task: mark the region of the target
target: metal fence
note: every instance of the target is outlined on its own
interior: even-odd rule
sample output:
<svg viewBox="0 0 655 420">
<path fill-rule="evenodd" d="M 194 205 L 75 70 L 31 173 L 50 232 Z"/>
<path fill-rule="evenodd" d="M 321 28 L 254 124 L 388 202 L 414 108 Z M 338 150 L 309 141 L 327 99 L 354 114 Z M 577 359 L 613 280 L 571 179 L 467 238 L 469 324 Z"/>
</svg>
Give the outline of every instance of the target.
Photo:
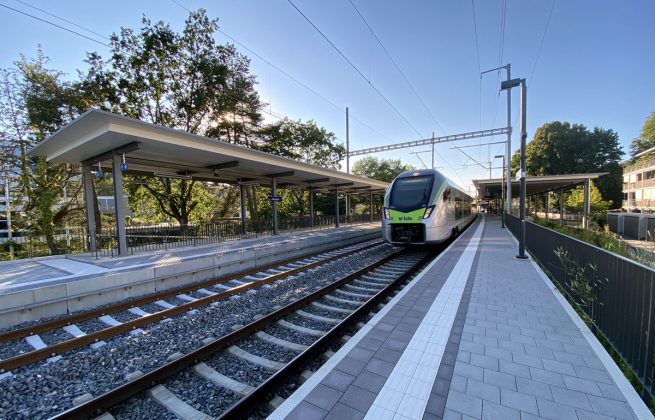
<svg viewBox="0 0 655 420">
<path fill-rule="evenodd" d="M 272 235 L 273 229 L 272 220 L 247 220 L 244 234 L 241 219 L 228 219 L 210 223 L 182 225 L 172 224 L 162 224 L 142 226 L 130 226 L 126 228 L 126 236 L 129 253 L 160 249 L 168 249 L 176 247 L 193 246 Z M 60 255 L 85 252 L 89 237 L 84 228 L 57 229 L 53 240 L 49 245 L 45 236 L 22 232 L 14 237 L 12 241 L 13 258 L 29 258 L 56 254 Z M 335 216 L 314 216 L 313 223 L 309 216 L 300 216 L 280 218 L 278 222 L 279 232 L 290 232 L 308 230 L 318 230 L 335 227 Z M 95 256 L 113 256 L 118 254 L 116 229 L 106 228 L 94 234 L 96 246 Z M 375 213 L 371 219 L 371 214 L 353 214 L 348 216 L 340 215 L 340 226 L 353 225 L 380 221 L 381 215 Z M 6 260 L 11 258 L 9 243 L 0 244 L 0 260 Z"/>
<path fill-rule="evenodd" d="M 632 370 L 652 398 L 655 390 L 654 336 L 655 310 L 654 300 L 655 296 L 655 271 L 648 267 L 595 246 L 530 222 L 526 222 L 526 247 L 564 291 L 589 318 L 593 327 L 606 339 Z M 518 235 L 519 219 L 508 215 L 505 222 L 514 235 Z"/>
</svg>

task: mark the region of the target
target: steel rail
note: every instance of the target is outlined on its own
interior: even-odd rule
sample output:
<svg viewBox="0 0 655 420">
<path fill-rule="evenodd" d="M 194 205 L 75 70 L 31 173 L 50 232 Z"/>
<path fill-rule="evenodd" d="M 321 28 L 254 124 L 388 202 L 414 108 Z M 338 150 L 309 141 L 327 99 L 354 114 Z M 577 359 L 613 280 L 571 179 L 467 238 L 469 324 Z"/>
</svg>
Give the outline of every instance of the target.
<svg viewBox="0 0 655 420">
<path fill-rule="evenodd" d="M 310 269 L 379 245 L 376 243 L 341 254 L 337 255 L 280 273 L 265 277 L 260 280 L 240 285 L 228 290 L 205 297 L 145 316 L 78 337 L 10 358 L 0 360 L 0 373 L 8 371 L 51 357 L 122 334 L 143 326 L 168 318 L 231 296 L 278 280 Z"/>
<path fill-rule="evenodd" d="M 301 368 L 311 361 L 315 357 L 320 355 L 329 344 L 340 337 L 344 331 L 363 316 L 401 283 L 406 280 L 422 266 L 434 257 L 430 252 L 398 278 L 375 294 L 359 307 L 311 345 L 304 351 L 293 359 L 283 368 L 268 378 L 249 394 L 238 401 L 225 412 L 217 418 L 222 419 L 237 419 L 246 418 L 260 406 L 266 400 L 266 396 L 273 393 L 284 383 L 298 374 Z"/>
<path fill-rule="evenodd" d="M 265 265 L 257 268 L 197 282 L 187 285 L 166 290 L 120 303 L 49 321 L 5 332 L 0 333 L 0 343 L 12 341 L 32 335 L 103 316 L 109 314 L 124 311 L 131 308 L 192 291 L 224 283 L 274 268 L 345 248 L 340 246 L 315 253 L 308 254 Z M 167 277 L 180 276 L 197 273 L 199 269 L 175 274 Z M 361 248 L 362 250 L 379 245 L 383 241 L 379 241 L 369 246 Z M 355 242 L 347 246 L 357 245 L 369 241 L 365 240 Z"/>
<path fill-rule="evenodd" d="M 53 420 L 88 418 L 99 414 L 145 390 L 193 365 L 194 365 L 227 348 L 234 343 L 266 327 L 315 300 L 370 271 L 401 255 L 406 250 L 401 250 L 393 253 L 328 285 L 265 316 L 233 332 L 219 338 L 173 361 L 167 363 L 147 373 L 80 405 L 69 409 L 52 417 Z M 353 319 L 350 315 L 347 319 Z"/>
</svg>

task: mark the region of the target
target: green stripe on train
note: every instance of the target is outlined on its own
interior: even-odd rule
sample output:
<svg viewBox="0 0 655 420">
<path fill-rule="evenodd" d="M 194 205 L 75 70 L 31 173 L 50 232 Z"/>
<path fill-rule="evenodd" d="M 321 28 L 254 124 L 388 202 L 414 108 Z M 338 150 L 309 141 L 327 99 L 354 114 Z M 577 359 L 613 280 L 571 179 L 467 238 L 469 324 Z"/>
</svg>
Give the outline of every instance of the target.
<svg viewBox="0 0 655 420">
<path fill-rule="evenodd" d="M 425 208 L 421 208 L 410 212 L 405 213 L 401 212 L 391 209 L 389 211 L 390 223 L 420 223 L 425 213 Z"/>
</svg>

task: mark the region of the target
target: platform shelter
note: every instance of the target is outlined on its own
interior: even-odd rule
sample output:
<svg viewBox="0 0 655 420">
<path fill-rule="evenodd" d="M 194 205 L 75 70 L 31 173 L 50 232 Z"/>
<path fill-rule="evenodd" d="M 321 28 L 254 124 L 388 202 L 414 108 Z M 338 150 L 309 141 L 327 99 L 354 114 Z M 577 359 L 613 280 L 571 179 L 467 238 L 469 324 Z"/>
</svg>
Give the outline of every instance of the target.
<svg viewBox="0 0 655 420">
<path fill-rule="evenodd" d="M 339 195 L 368 194 L 372 204 L 374 195 L 382 195 L 386 189 L 387 183 L 320 167 L 209 138 L 97 110 L 89 110 L 29 151 L 30 156 L 44 156 L 49 162 L 58 163 L 81 164 L 83 171 L 85 205 L 90 251 L 95 251 L 95 218 L 93 202 L 93 171 L 111 171 L 113 178 L 117 238 L 119 255 L 127 254 L 126 228 L 125 223 L 126 205 L 123 190 L 123 174 L 186 179 L 241 186 L 241 230 L 245 235 L 246 221 L 244 186 L 257 185 L 271 187 L 273 235 L 278 233 L 277 207 L 276 198 L 278 188 L 304 189 L 309 190 L 310 225 L 313 225 L 314 215 L 313 200 L 315 192 L 330 192 L 335 194 L 336 227 L 339 226 Z"/>
</svg>

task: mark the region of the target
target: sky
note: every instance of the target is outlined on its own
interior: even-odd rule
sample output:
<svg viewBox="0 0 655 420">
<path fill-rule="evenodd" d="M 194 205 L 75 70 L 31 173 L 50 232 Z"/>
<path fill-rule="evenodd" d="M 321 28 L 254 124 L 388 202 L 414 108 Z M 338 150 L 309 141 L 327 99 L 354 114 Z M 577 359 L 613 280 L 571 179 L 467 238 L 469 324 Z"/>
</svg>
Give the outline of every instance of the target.
<svg viewBox="0 0 655 420">
<path fill-rule="evenodd" d="M 334 133 L 341 143 L 346 139 L 345 107 L 350 109 L 350 150 L 354 150 L 395 143 L 506 126 L 506 92 L 499 93 L 500 80 L 505 78 L 505 72 L 492 72 L 481 77 L 480 72 L 510 63 L 512 76 L 527 79 L 527 132 L 529 141 L 539 126 L 556 120 L 617 131 L 625 153 L 655 106 L 655 2 L 647 0 L 610 1 L 556 0 L 452 0 L 448 1 L 388 0 L 260 0 L 204 1 L 196 0 L 90 1 L 0 0 L 0 66 L 7 69 L 22 55 L 33 59 L 39 46 L 50 60 L 50 68 L 64 71 L 72 80 L 85 66 L 86 53 L 96 51 L 107 58 L 106 37 L 123 27 L 138 28 L 144 14 L 153 21 L 162 20 L 180 31 L 189 9 L 205 8 L 210 17 L 218 18 L 221 31 L 215 35 L 218 43 L 237 42 L 236 49 L 251 58 L 251 71 L 257 78 L 261 100 L 266 103 L 266 121 L 275 121 L 278 116 L 314 121 Z M 486 144 L 504 141 L 505 135 L 436 145 L 435 166 L 460 185 L 470 188 L 470 180 L 490 177 L 501 177 L 501 161 L 493 156 L 504 153 L 505 144 Z M 372 155 L 381 158 L 395 158 L 419 168 L 431 164 L 430 147 L 417 147 Z M 519 89 L 512 89 L 512 152 L 519 147 Z M 79 33 L 79 36 L 5 7 L 16 9 Z M 304 18 L 303 14 L 317 27 L 337 50 Z M 360 157 L 352 157 L 351 166 Z"/>
</svg>

